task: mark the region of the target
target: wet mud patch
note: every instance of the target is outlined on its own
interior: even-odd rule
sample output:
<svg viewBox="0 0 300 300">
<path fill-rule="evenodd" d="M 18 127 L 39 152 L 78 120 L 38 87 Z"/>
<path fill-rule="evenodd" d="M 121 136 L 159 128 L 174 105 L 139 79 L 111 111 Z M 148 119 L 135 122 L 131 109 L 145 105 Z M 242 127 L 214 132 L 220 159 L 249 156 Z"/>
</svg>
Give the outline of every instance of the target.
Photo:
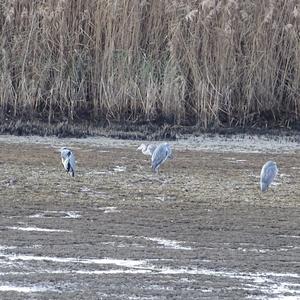
<svg viewBox="0 0 300 300">
<path fill-rule="evenodd" d="M 209 142 L 212 152 L 203 143 L 198 147 L 196 141 L 173 143 L 175 158 L 164 163 L 159 176 L 151 174 L 149 158 L 136 151 L 137 143 L 133 141 L 101 142 L 94 140 L 25 140 L 21 138 L 10 141 L 2 139 L 0 146 L 0 196 L 1 210 L 0 227 L 1 233 L 0 256 L 0 299 L 98 299 L 202 299 L 226 298 L 231 299 L 279 299 L 300 297 L 299 274 L 299 261 L 300 233 L 299 228 L 300 170 L 297 166 L 299 161 L 299 153 L 297 149 L 269 143 L 267 151 L 261 144 L 246 151 L 245 144 L 238 152 L 236 142 L 225 151 Z M 270 158 L 276 160 L 280 170 L 277 182 L 268 193 L 260 194 L 258 185 L 260 169 L 264 162 Z M 58 154 L 53 150 L 66 142 L 74 149 L 78 165 L 76 177 L 72 178 L 63 171 Z"/>
</svg>

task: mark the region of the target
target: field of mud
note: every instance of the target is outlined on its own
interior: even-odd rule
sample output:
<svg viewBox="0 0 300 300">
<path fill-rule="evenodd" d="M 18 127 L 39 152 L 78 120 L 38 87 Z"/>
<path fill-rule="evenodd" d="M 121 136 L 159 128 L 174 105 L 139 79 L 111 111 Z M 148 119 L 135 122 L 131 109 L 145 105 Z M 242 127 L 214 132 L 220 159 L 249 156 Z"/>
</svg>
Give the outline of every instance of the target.
<svg viewBox="0 0 300 300">
<path fill-rule="evenodd" d="M 1 232 L 0 251 L 0 299 L 300 299 L 300 152 L 296 142 L 249 137 L 226 139 L 216 137 L 198 138 L 171 142 L 175 157 L 163 164 L 160 175 L 152 175 L 149 157 L 137 151 L 138 142 L 100 138 L 68 139 L 0 136 L 0 203 L 1 207 L 0 228 Z M 259 176 L 262 165 L 270 158 L 276 161 L 280 172 L 276 181 L 267 193 L 259 193 Z M 65 145 L 74 150 L 77 161 L 77 172 L 74 179 L 64 172 L 57 149 Z"/>
</svg>

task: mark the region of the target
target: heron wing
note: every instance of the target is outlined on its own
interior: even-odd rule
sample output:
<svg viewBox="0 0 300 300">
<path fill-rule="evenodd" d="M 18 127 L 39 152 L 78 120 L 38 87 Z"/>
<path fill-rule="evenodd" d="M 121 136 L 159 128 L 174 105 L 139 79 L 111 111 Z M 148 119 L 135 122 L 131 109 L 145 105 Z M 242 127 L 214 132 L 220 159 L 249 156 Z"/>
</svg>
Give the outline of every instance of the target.
<svg viewBox="0 0 300 300">
<path fill-rule="evenodd" d="M 271 166 L 267 166 L 262 170 L 261 177 L 261 182 L 263 182 L 269 186 L 272 183 L 276 176 L 278 172 L 276 165 L 269 165 Z"/>
<path fill-rule="evenodd" d="M 156 145 L 152 144 L 151 144 L 149 146 L 148 144 L 148 149 L 150 154 L 152 155 L 154 152 L 156 148 Z"/>
<path fill-rule="evenodd" d="M 71 151 L 69 149 L 65 148 L 62 150 L 61 151 L 61 158 L 65 160 L 68 156 L 68 153 Z"/>
<path fill-rule="evenodd" d="M 162 164 L 168 157 L 168 150 L 165 144 L 162 144 L 157 147 L 153 153 L 151 158 L 152 162 L 152 167 L 156 168 L 158 166 Z"/>
<path fill-rule="evenodd" d="M 171 159 L 173 158 L 171 146 L 168 144 L 167 144 L 168 158 L 172 158 Z"/>
<path fill-rule="evenodd" d="M 74 172 L 75 172 L 76 165 L 75 156 L 71 151 L 71 155 L 69 157 L 69 162 L 71 167 Z"/>
</svg>

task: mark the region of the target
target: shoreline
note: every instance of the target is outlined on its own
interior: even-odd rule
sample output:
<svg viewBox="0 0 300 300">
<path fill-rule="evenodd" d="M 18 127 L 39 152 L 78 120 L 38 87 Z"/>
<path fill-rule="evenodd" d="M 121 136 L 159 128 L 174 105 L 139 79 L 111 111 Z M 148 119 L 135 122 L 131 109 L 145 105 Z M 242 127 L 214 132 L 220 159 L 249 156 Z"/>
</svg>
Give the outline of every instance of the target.
<svg viewBox="0 0 300 300">
<path fill-rule="evenodd" d="M 277 137 L 290 137 L 300 143 L 300 131 L 296 129 L 278 128 L 273 127 L 267 128 L 255 127 L 222 127 L 205 129 L 199 126 L 158 125 L 149 123 L 145 124 L 125 123 L 113 123 L 108 126 L 88 124 L 89 123 L 79 123 L 71 124 L 67 122 L 62 122 L 54 124 L 48 124 L 43 122 L 29 121 L 24 122 L 20 121 L 8 121 L 0 123 L 0 135 L 29 136 L 55 136 L 59 138 L 84 138 L 94 136 L 121 139 L 157 141 L 162 140 L 174 141 L 187 136 L 204 136 L 202 135 L 221 136 L 251 135 Z"/>
<path fill-rule="evenodd" d="M 260 153 L 264 154 L 295 153 L 299 152 L 300 146 L 298 136 L 280 136 L 239 134 L 228 136 L 217 134 L 202 134 L 197 136 L 191 135 L 186 135 L 178 137 L 175 141 L 168 141 L 175 151 L 191 151 L 214 152 L 225 153 L 223 152 L 242 153 Z M 27 144 L 44 145 L 51 148 L 56 149 L 67 145 L 75 150 L 86 146 L 96 148 L 131 148 L 135 150 L 141 143 L 158 143 L 163 140 L 152 141 L 131 139 L 124 139 L 101 136 L 91 136 L 83 138 L 75 138 L 73 137 L 61 138 L 54 136 L 48 136 L 44 137 L 35 135 L 26 136 L 4 135 L 0 135 L 0 144 Z"/>
</svg>

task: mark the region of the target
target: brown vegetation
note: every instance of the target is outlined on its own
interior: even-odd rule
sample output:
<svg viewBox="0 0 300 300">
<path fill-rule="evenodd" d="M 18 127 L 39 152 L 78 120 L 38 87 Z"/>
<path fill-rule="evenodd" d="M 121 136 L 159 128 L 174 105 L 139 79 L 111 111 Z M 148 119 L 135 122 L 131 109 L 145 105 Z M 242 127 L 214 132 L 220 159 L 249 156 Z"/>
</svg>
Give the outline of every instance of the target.
<svg viewBox="0 0 300 300">
<path fill-rule="evenodd" d="M 51 123 L 58 120 L 74 120 L 105 121 L 164 122 L 181 125 L 199 125 L 205 128 L 224 126 L 236 126 L 277 124 L 287 127 L 299 120 L 300 64 L 300 8 L 296 0 L 265 0 L 259 1 L 215 0 L 125 0 L 121 1 L 109 0 L 104 1 L 92 0 L 1 0 L 0 5 L 0 97 L 1 117 L 44 119 Z"/>
</svg>

